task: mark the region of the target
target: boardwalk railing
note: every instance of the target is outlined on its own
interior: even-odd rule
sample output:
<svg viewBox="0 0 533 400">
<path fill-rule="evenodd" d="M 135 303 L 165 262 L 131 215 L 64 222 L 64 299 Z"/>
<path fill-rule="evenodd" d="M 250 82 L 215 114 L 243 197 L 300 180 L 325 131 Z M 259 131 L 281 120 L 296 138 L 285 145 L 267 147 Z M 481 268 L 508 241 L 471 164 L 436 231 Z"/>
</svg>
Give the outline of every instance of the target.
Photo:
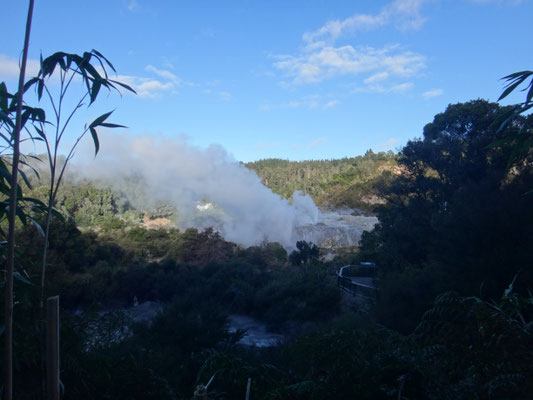
<svg viewBox="0 0 533 400">
<path fill-rule="evenodd" d="M 374 284 L 375 280 L 375 272 L 368 274 L 368 268 L 366 268 L 361 277 L 356 273 L 361 270 L 360 266 L 355 266 L 349 265 L 340 268 L 337 274 L 338 278 L 338 287 L 356 297 L 364 299 L 375 303 L 377 295 L 377 290 Z M 376 268 L 374 265 L 372 269 Z M 363 266 L 367 267 L 367 265 Z"/>
</svg>

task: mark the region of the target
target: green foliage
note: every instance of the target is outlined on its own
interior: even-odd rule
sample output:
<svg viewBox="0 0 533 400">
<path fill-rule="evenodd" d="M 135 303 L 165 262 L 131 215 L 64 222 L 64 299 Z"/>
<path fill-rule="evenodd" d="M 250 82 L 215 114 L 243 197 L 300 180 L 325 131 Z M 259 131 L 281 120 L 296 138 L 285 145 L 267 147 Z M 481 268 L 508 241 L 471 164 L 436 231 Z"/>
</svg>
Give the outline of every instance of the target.
<svg viewBox="0 0 533 400">
<path fill-rule="evenodd" d="M 301 241 L 297 241 L 296 246 L 297 250 L 294 250 L 289 256 L 289 261 L 294 265 L 306 265 L 317 261 L 319 256 L 319 249 L 316 245 L 311 242 Z"/>
<path fill-rule="evenodd" d="M 418 355 L 409 348 L 407 341 L 395 333 L 361 320 L 350 317 L 339 320 L 327 327 L 303 335 L 287 346 L 285 350 L 288 361 L 287 369 L 291 371 L 291 379 L 289 383 L 271 392 L 266 398 L 273 399 L 306 399 L 347 398 L 370 399 L 405 398 L 426 398 L 423 394 L 424 381 L 416 363 Z"/>
<path fill-rule="evenodd" d="M 280 271 L 272 276 L 268 282 L 258 289 L 253 298 L 253 305 L 252 314 L 269 323 L 279 327 L 291 321 L 324 321 L 336 315 L 339 310 L 340 293 L 332 278 L 328 274 L 328 269 L 321 265 L 316 265 L 300 269 L 292 269 L 285 271 Z"/>
<path fill-rule="evenodd" d="M 382 289 L 378 306 L 383 321 L 407 333 L 414 328 L 423 311 L 429 307 L 433 298 L 444 290 L 454 290 L 463 295 L 478 294 L 482 286 L 484 296 L 495 299 L 519 270 L 523 271 L 524 283 L 533 281 L 533 272 L 526 245 L 533 242 L 532 224 L 525 221 L 533 221 L 533 211 L 528 197 L 524 195 L 532 185 L 533 175 L 530 156 L 525 153 L 516 158 L 514 170 L 509 171 L 507 167 L 514 144 L 510 143 L 495 147 L 490 145 L 495 139 L 509 137 L 521 130 L 531 132 L 533 119 L 518 117 L 514 123 L 499 131 L 498 117 L 507 110 L 495 104 L 480 100 L 462 104 L 450 105 L 444 113 L 435 116 L 434 121 L 424 127 L 424 138 L 410 141 L 399 154 L 398 162 L 404 173 L 382 187 L 382 195 L 389 201 L 378 209 L 379 222 L 374 231 L 363 235 L 360 258 L 375 261 L 380 265 Z"/>
<path fill-rule="evenodd" d="M 370 150 L 363 156 L 336 160 L 306 161 L 296 162 L 278 159 L 267 159 L 245 164 L 247 167 L 255 171 L 261 178 L 264 184 L 274 192 L 286 198 L 290 198 L 297 189 L 312 196 L 315 202 L 320 206 L 347 206 L 371 211 L 375 203 L 376 185 L 396 168 L 396 155 L 391 152 L 386 152 L 375 153 Z"/>
<path fill-rule="evenodd" d="M 522 297 L 515 293 L 511 284 L 498 303 L 484 301 L 476 297 L 461 297 L 453 292 L 444 293 L 437 298 L 432 308 L 425 312 L 421 322 L 417 328 L 414 337 L 423 347 L 425 355 L 427 374 L 434 384 L 433 392 L 436 398 L 449 399 L 496 398 L 521 399 L 532 390 L 533 374 L 531 367 L 533 360 L 532 338 L 533 332 L 531 319 L 533 308 L 533 298 L 529 297 Z"/>
<path fill-rule="evenodd" d="M 509 158 L 509 167 L 515 162 L 518 155 L 529 152 L 533 145 L 533 135 L 526 130 L 521 130 L 512 136 L 495 141 L 491 146 L 498 146 L 511 143 L 514 149 Z M 524 102 L 515 105 L 500 117 L 499 122 L 501 122 L 500 131 L 515 120 L 518 115 L 527 113 L 533 106 L 533 77 L 522 91 L 527 91 L 526 98 Z M 506 88 L 502 93 L 498 100 L 499 101 L 503 99 L 523 84 L 527 79 L 533 75 L 533 71 L 519 71 L 501 78 L 507 82 Z"/>
</svg>

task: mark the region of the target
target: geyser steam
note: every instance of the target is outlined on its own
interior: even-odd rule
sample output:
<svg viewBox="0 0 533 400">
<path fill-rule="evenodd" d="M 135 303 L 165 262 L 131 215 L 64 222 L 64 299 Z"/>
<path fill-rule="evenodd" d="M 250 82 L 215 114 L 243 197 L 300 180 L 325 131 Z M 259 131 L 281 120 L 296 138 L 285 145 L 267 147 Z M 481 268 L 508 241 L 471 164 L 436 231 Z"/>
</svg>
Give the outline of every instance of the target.
<svg viewBox="0 0 533 400">
<path fill-rule="evenodd" d="M 311 198 L 297 191 L 293 196 L 292 203 L 276 194 L 263 185 L 257 174 L 235 160 L 220 145 L 212 145 L 205 149 L 188 144 L 186 138 L 169 139 L 164 137 L 132 136 L 105 132 L 101 137 L 101 149 L 96 160 L 82 162 L 86 165 L 81 169 L 89 172 L 91 179 L 103 179 L 117 182 L 122 178 L 136 176 L 142 184 L 145 191 L 138 196 L 149 196 L 152 200 L 169 202 L 175 206 L 179 215 L 179 226 L 203 228 L 213 226 L 228 240 L 247 246 L 257 244 L 264 240 L 276 241 L 287 247 L 292 247 L 297 239 L 295 227 L 318 222 L 319 211 Z M 79 155 L 90 154 L 90 150 L 82 150 Z M 136 204 L 136 198 L 130 198 L 131 204 Z M 214 207 L 204 207 L 211 202 Z"/>
</svg>

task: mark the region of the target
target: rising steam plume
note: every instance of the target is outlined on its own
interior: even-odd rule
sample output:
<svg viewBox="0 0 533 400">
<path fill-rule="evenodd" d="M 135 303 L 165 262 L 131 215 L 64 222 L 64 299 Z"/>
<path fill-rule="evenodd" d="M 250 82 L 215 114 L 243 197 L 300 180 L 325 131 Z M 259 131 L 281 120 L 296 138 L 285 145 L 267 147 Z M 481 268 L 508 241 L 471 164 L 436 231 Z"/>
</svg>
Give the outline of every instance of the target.
<svg viewBox="0 0 533 400">
<path fill-rule="evenodd" d="M 112 132 L 101 136 L 101 149 L 96 160 L 89 160 L 81 154 L 91 154 L 90 149 L 82 149 L 76 162 L 80 168 L 73 167 L 77 170 L 88 171 L 88 178 L 101 179 L 119 184 L 121 180 L 134 177 L 142 186 L 136 195 L 129 194 L 129 201 L 135 205 L 141 198 L 172 203 L 179 214 L 179 228 L 191 227 L 204 228 L 212 225 L 228 240 L 247 246 L 257 244 L 266 239 L 279 242 L 286 247 L 293 247 L 297 239 L 295 228 L 302 225 L 317 223 L 320 212 L 309 196 L 296 191 L 291 202 L 282 198 L 263 185 L 257 174 L 238 162 L 219 145 L 212 145 L 204 149 L 191 145 L 186 138 L 168 138 L 160 136 L 129 136 Z"/>
</svg>

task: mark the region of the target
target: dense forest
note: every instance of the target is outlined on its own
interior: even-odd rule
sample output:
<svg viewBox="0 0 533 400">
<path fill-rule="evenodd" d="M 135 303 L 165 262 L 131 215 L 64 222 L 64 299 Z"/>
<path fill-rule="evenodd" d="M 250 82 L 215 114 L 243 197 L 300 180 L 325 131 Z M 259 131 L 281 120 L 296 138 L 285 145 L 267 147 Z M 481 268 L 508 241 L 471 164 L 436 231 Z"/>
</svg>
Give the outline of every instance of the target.
<svg viewBox="0 0 533 400">
<path fill-rule="evenodd" d="M 344 206 L 361 209 L 367 211 L 372 211 L 375 204 L 380 202 L 378 187 L 393 176 L 401 173 L 396 162 L 396 156 L 392 151 L 375 153 L 369 149 L 364 156 L 331 160 L 292 161 L 277 159 L 266 159 L 244 164 L 249 168 L 253 170 L 261 177 L 263 184 L 272 189 L 273 192 L 289 199 L 296 190 L 300 190 L 312 197 L 318 206 Z"/>
</svg>

